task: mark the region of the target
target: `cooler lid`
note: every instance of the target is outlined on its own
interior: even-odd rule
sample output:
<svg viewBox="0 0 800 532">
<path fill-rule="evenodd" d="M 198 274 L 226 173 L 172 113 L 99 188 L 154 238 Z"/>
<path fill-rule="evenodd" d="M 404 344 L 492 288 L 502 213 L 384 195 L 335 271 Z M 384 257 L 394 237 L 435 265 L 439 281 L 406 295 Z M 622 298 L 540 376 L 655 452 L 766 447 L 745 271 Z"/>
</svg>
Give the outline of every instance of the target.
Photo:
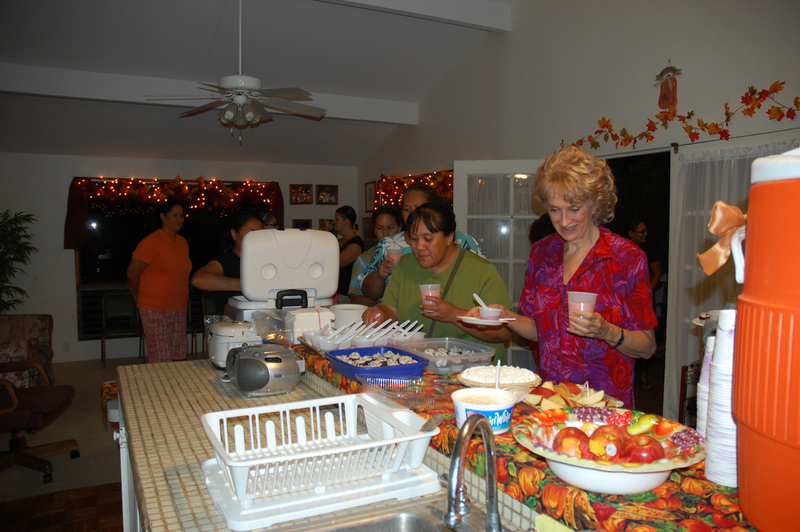
<svg viewBox="0 0 800 532">
<path fill-rule="evenodd" d="M 800 178 L 800 148 L 798 148 L 784 153 L 765 157 L 757 159 L 753 162 L 751 172 L 751 184 L 755 184 Z"/>
<path fill-rule="evenodd" d="M 244 296 L 251 301 L 268 301 L 275 298 L 278 291 L 297 289 L 306 291 L 309 298 L 324 299 L 332 297 L 335 293 L 338 286 L 339 266 L 339 250 L 337 238 L 328 231 L 288 229 L 283 231 L 273 230 L 252 231 L 245 236 L 242 243 L 241 258 L 241 285 Z"/>
</svg>

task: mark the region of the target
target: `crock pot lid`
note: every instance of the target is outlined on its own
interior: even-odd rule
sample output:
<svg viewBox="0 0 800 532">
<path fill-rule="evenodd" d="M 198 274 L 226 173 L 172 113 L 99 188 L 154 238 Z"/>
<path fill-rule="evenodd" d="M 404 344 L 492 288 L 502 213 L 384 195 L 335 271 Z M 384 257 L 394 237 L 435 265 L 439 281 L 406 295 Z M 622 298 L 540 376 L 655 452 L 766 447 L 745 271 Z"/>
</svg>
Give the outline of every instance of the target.
<svg viewBox="0 0 800 532">
<path fill-rule="evenodd" d="M 229 322 L 217 322 L 212 324 L 210 328 L 214 335 L 226 337 L 234 337 L 251 336 L 256 334 L 256 332 L 252 330 L 254 324 L 250 321 L 231 321 Z"/>
<path fill-rule="evenodd" d="M 753 162 L 751 173 L 751 184 L 763 183 L 783 180 L 796 179 L 800 178 L 800 147 L 784 153 L 765 157 L 757 159 Z"/>
</svg>

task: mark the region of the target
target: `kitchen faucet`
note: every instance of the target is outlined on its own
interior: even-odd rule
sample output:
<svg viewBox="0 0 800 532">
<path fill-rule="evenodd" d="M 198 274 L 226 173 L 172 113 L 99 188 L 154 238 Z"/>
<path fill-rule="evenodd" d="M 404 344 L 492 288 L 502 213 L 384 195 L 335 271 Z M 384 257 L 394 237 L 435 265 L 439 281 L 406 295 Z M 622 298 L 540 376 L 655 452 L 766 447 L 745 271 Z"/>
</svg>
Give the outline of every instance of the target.
<svg viewBox="0 0 800 532">
<path fill-rule="evenodd" d="M 476 428 L 480 429 L 484 444 L 484 448 L 486 468 L 486 517 L 485 528 L 486 532 L 502 532 L 498 507 L 496 476 L 496 450 L 493 432 L 491 425 L 487 418 L 480 414 L 474 414 L 468 418 L 459 432 L 453 452 L 450 469 L 446 512 L 444 518 L 445 524 L 454 530 L 460 522 L 462 517 L 467 515 L 469 501 L 464 498 L 464 489 L 462 485 L 463 464 L 466 457 L 467 446 Z"/>
</svg>

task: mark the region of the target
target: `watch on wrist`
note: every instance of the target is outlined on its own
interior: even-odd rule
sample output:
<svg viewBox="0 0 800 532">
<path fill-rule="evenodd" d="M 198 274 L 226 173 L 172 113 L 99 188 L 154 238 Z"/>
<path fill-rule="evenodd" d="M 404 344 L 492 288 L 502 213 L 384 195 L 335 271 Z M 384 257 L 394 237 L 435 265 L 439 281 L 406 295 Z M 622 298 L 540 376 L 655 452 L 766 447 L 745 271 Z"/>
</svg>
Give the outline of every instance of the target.
<svg viewBox="0 0 800 532">
<path fill-rule="evenodd" d="M 625 332 L 623 328 L 620 328 L 620 335 L 616 344 L 613 348 L 617 349 L 621 346 L 625 339 Z"/>
</svg>

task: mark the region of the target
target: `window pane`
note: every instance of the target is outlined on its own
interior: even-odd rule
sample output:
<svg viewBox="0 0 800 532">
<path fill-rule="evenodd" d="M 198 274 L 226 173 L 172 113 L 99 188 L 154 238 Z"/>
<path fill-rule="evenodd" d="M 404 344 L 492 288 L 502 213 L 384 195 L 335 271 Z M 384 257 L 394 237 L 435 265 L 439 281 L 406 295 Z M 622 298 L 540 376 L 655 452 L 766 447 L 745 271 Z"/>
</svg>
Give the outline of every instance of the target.
<svg viewBox="0 0 800 532">
<path fill-rule="evenodd" d="M 482 248 L 487 259 L 491 261 L 497 259 L 505 260 L 509 259 L 510 232 L 509 221 L 506 219 L 495 219 L 469 219 L 467 228 L 469 235 L 476 239 Z"/>
<path fill-rule="evenodd" d="M 514 207 L 514 215 L 529 215 L 534 214 L 532 207 L 533 200 L 532 195 L 533 179 L 533 175 L 523 174 L 516 174 L 513 183 Z M 527 176 L 525 179 L 521 176 Z"/>
<path fill-rule="evenodd" d="M 500 174 L 496 175 L 468 175 L 468 215 L 508 215 L 510 212 L 510 202 L 509 197 L 510 191 L 509 184 L 510 176 L 507 174 Z"/>
<path fill-rule="evenodd" d="M 509 263 L 495 263 L 493 262 L 501 278 L 508 289 L 509 283 Z M 512 302 L 513 304 L 513 297 Z"/>
<path fill-rule="evenodd" d="M 515 262 L 513 264 L 513 289 L 509 288 L 511 296 L 511 300 L 514 306 L 518 306 L 525 281 L 525 274 L 527 266 L 527 261 L 523 262 Z"/>
<path fill-rule="evenodd" d="M 514 252 L 513 260 L 527 260 L 530 254 L 531 245 L 528 236 L 530 226 L 533 220 L 528 218 L 515 218 L 513 221 L 513 246 Z"/>
</svg>

